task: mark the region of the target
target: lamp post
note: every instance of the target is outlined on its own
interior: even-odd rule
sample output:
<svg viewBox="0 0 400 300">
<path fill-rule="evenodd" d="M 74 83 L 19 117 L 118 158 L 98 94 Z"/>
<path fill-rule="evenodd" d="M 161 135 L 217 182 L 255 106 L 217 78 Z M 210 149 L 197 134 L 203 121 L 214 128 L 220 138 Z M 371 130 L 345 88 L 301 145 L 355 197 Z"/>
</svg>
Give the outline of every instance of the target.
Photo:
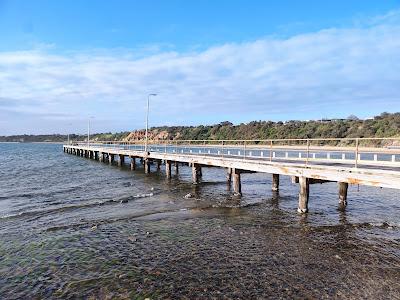
<svg viewBox="0 0 400 300">
<path fill-rule="evenodd" d="M 68 146 L 70 143 L 70 138 L 69 127 L 68 129 L 67 140 Z M 72 124 L 73 123 L 69 123 L 68 126 L 71 126 Z"/>
<path fill-rule="evenodd" d="M 90 123 L 90 119 L 94 118 L 93 117 L 89 117 L 88 120 L 88 125 L 87 140 L 87 148 L 89 148 L 90 144 L 90 128 L 91 124 Z"/>
<path fill-rule="evenodd" d="M 148 130 L 149 114 L 149 110 L 150 96 L 157 96 L 157 94 L 151 93 L 153 94 L 148 94 L 147 104 L 147 108 L 146 123 L 145 140 L 145 151 L 147 154 L 148 142 Z"/>
</svg>

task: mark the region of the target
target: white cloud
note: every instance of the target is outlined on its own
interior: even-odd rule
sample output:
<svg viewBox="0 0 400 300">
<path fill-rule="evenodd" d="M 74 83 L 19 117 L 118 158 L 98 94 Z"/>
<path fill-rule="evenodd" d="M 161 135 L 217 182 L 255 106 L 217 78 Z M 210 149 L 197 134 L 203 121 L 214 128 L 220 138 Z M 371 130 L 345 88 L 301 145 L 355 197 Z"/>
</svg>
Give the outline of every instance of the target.
<svg viewBox="0 0 400 300">
<path fill-rule="evenodd" d="M 79 122 L 88 115 L 96 116 L 98 131 L 136 128 L 142 126 L 145 99 L 148 92 L 156 92 L 160 95 L 152 100 L 152 124 L 186 124 L 218 122 L 224 120 L 239 121 L 257 119 L 310 119 L 318 117 L 356 115 L 364 116 L 376 114 L 384 110 L 400 110 L 400 12 L 392 12 L 385 16 L 373 19 L 368 26 L 343 29 L 330 29 L 312 33 L 298 35 L 287 39 L 267 38 L 245 43 L 234 43 L 212 47 L 202 52 L 182 53 L 170 51 L 144 56 L 142 50 L 139 56 L 133 50 L 125 49 L 62 54 L 55 54 L 53 48 L 19 52 L 0 52 L 0 97 L 8 107 L 0 106 L 0 111 L 16 112 L 15 118 L 21 115 L 19 131 L 48 132 L 49 122 L 41 123 L 44 116 L 58 115 L 58 119 L 65 119 L 64 123 L 57 120 L 60 132 L 67 131 L 63 126 L 72 120 Z M 0 134 L 15 132 L 15 122 L 2 123 Z M 25 128 L 27 118 L 30 124 L 38 123 L 36 128 Z"/>
</svg>

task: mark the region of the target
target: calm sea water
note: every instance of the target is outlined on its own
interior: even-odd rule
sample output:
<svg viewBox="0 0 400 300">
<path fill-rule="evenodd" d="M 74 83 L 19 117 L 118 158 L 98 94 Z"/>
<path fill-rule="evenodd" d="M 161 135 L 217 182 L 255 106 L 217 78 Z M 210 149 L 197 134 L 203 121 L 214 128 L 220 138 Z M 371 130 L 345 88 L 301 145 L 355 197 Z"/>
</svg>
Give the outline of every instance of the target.
<svg viewBox="0 0 400 300">
<path fill-rule="evenodd" d="M 203 169 L 202 183 L 192 185 L 190 168 L 181 166 L 178 173 L 168 182 L 163 171 L 145 175 L 141 167 L 134 171 L 63 153 L 61 145 L 43 144 L 0 144 L 0 299 L 88 298 L 99 299 L 124 298 L 250 299 L 280 298 L 337 298 L 348 299 L 371 298 L 400 298 L 400 191 L 352 185 L 349 190 L 349 204 L 346 212 L 337 211 L 337 184 L 311 185 L 310 212 L 305 217 L 296 213 L 298 186 L 290 182 L 289 178 L 282 177 L 279 195 L 271 192 L 271 174 L 242 174 L 243 198 L 237 198 L 227 189 L 224 170 L 216 168 Z M 187 199 L 183 196 L 192 192 L 196 197 Z"/>
</svg>

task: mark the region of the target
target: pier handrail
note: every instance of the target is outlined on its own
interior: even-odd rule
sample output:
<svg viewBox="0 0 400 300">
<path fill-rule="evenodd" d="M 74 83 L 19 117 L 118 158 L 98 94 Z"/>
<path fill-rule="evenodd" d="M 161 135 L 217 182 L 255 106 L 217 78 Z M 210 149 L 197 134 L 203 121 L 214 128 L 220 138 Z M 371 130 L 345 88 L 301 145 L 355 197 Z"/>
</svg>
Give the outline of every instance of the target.
<svg viewBox="0 0 400 300">
<path fill-rule="evenodd" d="M 364 165 L 392 167 L 400 167 L 400 138 L 320 138 L 306 139 L 302 138 L 294 139 L 270 139 L 248 140 L 156 140 L 148 141 L 148 151 L 152 152 L 176 153 L 207 156 L 205 155 L 210 155 L 223 157 L 239 157 L 243 159 L 256 159 L 283 160 L 310 163 L 329 163 L 350 164 L 357 168 L 360 164 Z M 92 140 L 90 145 L 103 148 L 122 148 L 128 150 L 144 151 L 145 140 L 123 141 L 100 141 Z M 73 141 L 72 144 L 79 145 L 84 145 L 88 141 Z"/>
<path fill-rule="evenodd" d="M 176 139 L 172 140 L 160 139 L 149 140 L 149 142 L 220 142 L 272 142 L 301 141 L 353 141 L 358 140 L 362 141 L 371 140 L 376 141 L 395 140 L 400 141 L 400 137 L 356 137 L 352 138 L 299 138 L 277 139 L 217 139 L 198 139 L 186 140 Z M 138 140 L 129 141 L 119 140 L 93 140 L 91 141 L 106 143 L 135 143 L 140 142 L 144 143 L 145 142 L 144 138 L 143 140 L 138 139 Z M 86 142 L 86 140 L 79 140 L 77 141 L 70 141 L 73 142 Z"/>
</svg>

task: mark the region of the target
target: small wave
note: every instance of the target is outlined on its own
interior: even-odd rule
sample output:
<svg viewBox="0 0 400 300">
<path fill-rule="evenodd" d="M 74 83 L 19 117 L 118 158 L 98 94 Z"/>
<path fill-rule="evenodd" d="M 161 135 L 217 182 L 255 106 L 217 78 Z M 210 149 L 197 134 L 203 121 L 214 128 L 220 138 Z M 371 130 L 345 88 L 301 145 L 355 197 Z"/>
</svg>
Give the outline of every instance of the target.
<svg viewBox="0 0 400 300">
<path fill-rule="evenodd" d="M 71 187 L 63 189 L 51 191 L 51 190 L 44 192 L 36 191 L 38 192 L 26 193 L 16 194 L 11 196 L 5 197 L 0 197 L 0 200 L 10 198 L 24 198 L 31 199 L 37 197 L 49 197 L 54 196 L 59 194 L 63 194 L 71 192 L 74 192 L 79 189 L 82 189 L 82 187 L 77 186 L 75 187 Z"/>
<path fill-rule="evenodd" d="M 49 214 L 62 212 L 74 210 L 78 209 L 87 208 L 106 205 L 107 204 L 113 204 L 118 203 L 122 201 L 127 201 L 142 198 L 150 197 L 155 196 L 153 192 L 149 193 L 145 193 L 139 194 L 132 196 L 115 199 L 113 199 L 82 204 L 65 206 L 52 209 L 38 210 L 26 211 L 12 214 L 8 214 L 3 216 L 0 216 L 0 220 L 12 219 L 25 217 L 38 216 L 43 216 Z"/>
<path fill-rule="evenodd" d="M 112 200 L 110 201 L 117 202 L 122 202 L 131 201 L 137 199 L 150 197 L 154 196 L 154 193 L 144 193 L 142 194 L 138 194 L 133 196 L 123 197 Z"/>
<path fill-rule="evenodd" d="M 396 228 L 400 226 L 400 224 L 391 222 L 370 222 L 368 223 L 361 223 L 363 224 L 359 227 L 372 227 L 385 229 L 388 228 Z"/>
<path fill-rule="evenodd" d="M 3 219 L 11 219 L 24 217 L 39 216 L 43 216 L 49 214 L 67 211 L 83 208 L 87 208 L 94 207 L 108 203 L 112 203 L 116 202 L 112 200 L 110 201 L 105 201 L 101 202 L 89 203 L 78 205 L 73 205 L 56 208 L 52 209 L 40 210 L 26 211 L 13 214 L 9 214 L 2 216 L 0 216 L 0 220 Z"/>
</svg>

